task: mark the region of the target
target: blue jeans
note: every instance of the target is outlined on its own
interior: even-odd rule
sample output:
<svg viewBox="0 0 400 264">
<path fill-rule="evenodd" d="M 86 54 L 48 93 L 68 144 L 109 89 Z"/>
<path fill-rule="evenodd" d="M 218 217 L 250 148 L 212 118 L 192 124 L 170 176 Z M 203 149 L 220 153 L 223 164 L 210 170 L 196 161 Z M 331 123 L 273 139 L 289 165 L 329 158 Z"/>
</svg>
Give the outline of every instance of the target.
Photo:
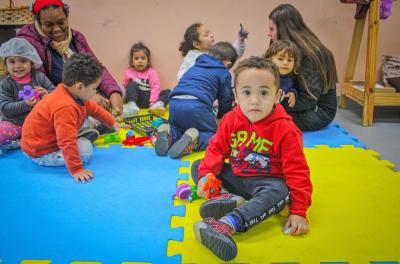
<svg viewBox="0 0 400 264">
<path fill-rule="evenodd" d="M 183 99 L 171 99 L 170 102 L 170 108 L 169 123 L 171 127 L 171 133 L 173 142 L 178 141 L 183 135 L 187 129 L 192 128 L 196 128 L 199 132 L 198 145 L 194 151 L 200 151 L 205 150 L 208 144 L 210 139 L 216 132 L 217 128 L 216 119 L 211 106 L 208 106 L 199 100 Z"/>
<path fill-rule="evenodd" d="M 38 158 L 32 158 L 33 161 L 38 164 L 42 166 L 51 166 L 49 167 L 58 166 L 65 166 L 66 164 L 61 150 L 57 150 L 57 151 L 44 155 Z M 80 157 L 83 163 L 87 163 L 92 155 L 93 151 L 93 147 L 91 142 L 87 139 L 82 137 L 77 139 L 78 146 Z"/>
</svg>

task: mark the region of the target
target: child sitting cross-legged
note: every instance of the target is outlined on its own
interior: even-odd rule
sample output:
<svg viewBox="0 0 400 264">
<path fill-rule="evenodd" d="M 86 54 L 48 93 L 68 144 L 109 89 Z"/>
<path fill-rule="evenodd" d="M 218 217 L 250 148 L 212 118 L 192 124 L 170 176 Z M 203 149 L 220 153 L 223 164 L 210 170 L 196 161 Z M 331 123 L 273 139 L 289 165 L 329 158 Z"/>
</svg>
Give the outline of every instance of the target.
<svg viewBox="0 0 400 264">
<path fill-rule="evenodd" d="M 171 158 L 179 158 L 193 151 L 200 151 L 206 148 L 210 139 L 215 133 L 217 129 L 217 122 L 214 113 L 212 109 L 214 100 L 218 99 L 219 105 L 217 119 L 219 119 L 232 108 L 233 96 L 231 85 L 231 77 L 229 69 L 235 62 L 237 58 L 237 54 L 233 46 L 227 42 L 220 42 L 211 47 L 208 54 L 200 55 L 196 61 L 195 65 L 186 72 L 180 80 L 178 84 L 173 90 L 170 95 L 170 107 L 169 124 L 164 124 L 159 127 L 158 132 L 158 137 L 155 144 L 155 148 L 157 155 L 164 156 L 168 154 Z"/>
<path fill-rule="evenodd" d="M 123 126 L 116 122 L 113 116 L 90 99 L 96 94 L 96 88 L 101 83 L 102 69 L 100 64 L 90 56 L 85 54 L 74 54 L 71 58 L 67 60 L 63 67 L 62 82 L 56 87 L 55 91 L 44 98 L 34 107 L 27 117 L 22 128 L 22 136 L 21 147 L 24 153 L 31 157 L 34 162 L 44 166 L 66 166 L 74 179 L 78 182 L 90 181 L 94 177 L 92 171 L 83 168 L 82 163 L 86 163 L 92 155 L 93 149 L 91 142 L 87 139 L 83 137 L 78 137 L 78 130 L 83 124 L 86 117 L 90 116 L 117 130 Z"/>
<path fill-rule="evenodd" d="M 227 261 L 237 257 L 237 246 L 231 236 L 237 232 L 244 232 L 273 215 L 279 213 L 287 204 L 289 208 L 289 215 L 284 228 L 284 233 L 294 235 L 304 234 L 308 231 L 307 210 L 311 203 L 312 185 L 310 179 L 309 170 L 304 153 L 301 133 L 292 120 L 281 105 L 276 103 L 279 81 L 279 73 L 277 67 L 269 60 L 259 57 L 253 57 L 241 61 L 235 70 L 235 90 L 238 106 L 224 116 L 215 135 L 210 141 L 203 159 L 192 166 L 192 176 L 197 185 L 197 191 L 199 196 L 207 198 L 208 194 L 203 188 L 208 178 L 217 176 L 222 183 L 222 194 L 203 203 L 200 208 L 200 214 L 204 219 L 194 224 L 194 230 L 196 239 L 220 258 Z M 229 157 L 229 163 L 223 162 Z"/>
</svg>

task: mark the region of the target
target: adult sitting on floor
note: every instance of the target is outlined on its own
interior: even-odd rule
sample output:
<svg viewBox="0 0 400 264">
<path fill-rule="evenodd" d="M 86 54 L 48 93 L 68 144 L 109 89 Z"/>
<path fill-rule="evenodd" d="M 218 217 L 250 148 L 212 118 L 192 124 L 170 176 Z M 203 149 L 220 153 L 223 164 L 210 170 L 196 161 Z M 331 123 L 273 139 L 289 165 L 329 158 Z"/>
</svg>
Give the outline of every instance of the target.
<svg viewBox="0 0 400 264">
<path fill-rule="evenodd" d="M 309 131 L 318 130 L 325 127 L 331 123 L 335 116 L 337 109 L 336 88 L 336 84 L 338 80 L 334 58 L 332 53 L 318 38 L 305 23 L 299 11 L 293 6 L 289 4 L 282 4 L 275 8 L 269 15 L 269 30 L 268 35 L 272 41 L 279 40 L 289 40 L 298 46 L 301 52 L 302 58 L 300 62 L 299 70 L 295 75 L 295 83 L 298 89 L 298 94 L 295 105 L 292 107 L 288 106 L 287 100 L 283 101 L 283 106 L 301 131 Z"/>
<path fill-rule="evenodd" d="M 86 40 L 83 34 L 70 28 L 68 21 L 69 5 L 63 0 L 33 0 L 31 6 L 31 10 L 35 18 L 35 23 L 23 26 L 18 33 L 17 37 L 23 38 L 29 41 L 36 49 L 43 62 L 43 66 L 39 70 L 45 73 L 55 86 L 61 82 L 62 70 L 65 61 L 75 53 L 86 53 L 97 59 Z M 123 103 L 121 90 L 115 80 L 110 74 L 107 69 L 103 66 L 103 73 L 101 82 L 98 88 L 99 93 L 95 95 L 92 99 L 104 108 L 113 111 L 114 115 L 120 115 L 122 112 L 122 105 Z"/>
</svg>

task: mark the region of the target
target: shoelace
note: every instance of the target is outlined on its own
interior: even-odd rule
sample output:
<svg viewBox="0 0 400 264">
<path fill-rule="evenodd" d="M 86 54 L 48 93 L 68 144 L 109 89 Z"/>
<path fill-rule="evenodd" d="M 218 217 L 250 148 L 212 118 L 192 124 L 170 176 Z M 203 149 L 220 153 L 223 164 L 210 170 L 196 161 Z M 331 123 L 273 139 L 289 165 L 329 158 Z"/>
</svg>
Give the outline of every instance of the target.
<svg viewBox="0 0 400 264">
<path fill-rule="evenodd" d="M 209 200 L 219 200 L 228 199 L 233 197 L 233 195 L 229 193 L 223 193 L 218 196 L 214 197 L 211 199 Z"/>
<path fill-rule="evenodd" d="M 234 233 L 233 232 L 232 228 L 228 225 L 217 220 L 213 218 L 209 217 L 204 219 L 204 222 L 211 226 L 211 227 L 220 233 L 230 236 Z"/>
</svg>

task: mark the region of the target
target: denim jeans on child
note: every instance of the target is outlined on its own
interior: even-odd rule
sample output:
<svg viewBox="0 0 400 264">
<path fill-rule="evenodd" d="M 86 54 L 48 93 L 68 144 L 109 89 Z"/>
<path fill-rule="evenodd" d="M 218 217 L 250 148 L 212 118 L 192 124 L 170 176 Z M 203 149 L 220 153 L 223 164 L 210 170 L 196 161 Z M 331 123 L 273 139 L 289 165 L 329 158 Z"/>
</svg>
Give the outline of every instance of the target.
<svg viewBox="0 0 400 264">
<path fill-rule="evenodd" d="M 66 164 L 61 150 L 57 150 L 57 151 L 44 155 L 38 158 L 32 158 L 33 161 L 38 164 L 42 166 L 65 166 Z M 78 138 L 77 141 L 80 157 L 83 163 L 87 163 L 92 155 L 93 151 L 93 147 L 91 142 L 87 139 L 82 137 L 83 138 Z"/>
<path fill-rule="evenodd" d="M 178 99 L 172 98 L 170 101 L 170 108 L 169 123 L 171 127 L 171 133 L 173 141 L 174 142 L 178 141 L 183 135 L 187 129 L 192 128 L 196 128 L 199 132 L 198 145 L 193 151 L 200 151 L 205 150 L 211 137 L 216 133 L 217 127 L 215 116 L 212 110 L 212 106 L 209 106 L 199 100 L 195 99 Z"/>
</svg>

